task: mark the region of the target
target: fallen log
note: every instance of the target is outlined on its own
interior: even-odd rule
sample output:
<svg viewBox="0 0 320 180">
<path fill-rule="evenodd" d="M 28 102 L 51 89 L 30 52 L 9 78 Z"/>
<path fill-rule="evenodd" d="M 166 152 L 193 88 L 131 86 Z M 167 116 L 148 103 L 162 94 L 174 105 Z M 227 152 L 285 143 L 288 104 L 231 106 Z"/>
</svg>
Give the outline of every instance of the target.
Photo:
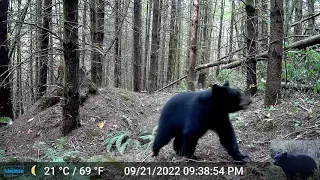
<svg viewBox="0 0 320 180">
<path fill-rule="evenodd" d="M 288 89 L 303 90 L 305 91 L 314 90 L 314 86 L 302 84 L 291 83 L 289 82 L 290 83 L 281 82 L 281 87 L 284 89 Z M 262 79 L 261 82 L 265 84 L 266 84 L 266 80 Z"/>
</svg>

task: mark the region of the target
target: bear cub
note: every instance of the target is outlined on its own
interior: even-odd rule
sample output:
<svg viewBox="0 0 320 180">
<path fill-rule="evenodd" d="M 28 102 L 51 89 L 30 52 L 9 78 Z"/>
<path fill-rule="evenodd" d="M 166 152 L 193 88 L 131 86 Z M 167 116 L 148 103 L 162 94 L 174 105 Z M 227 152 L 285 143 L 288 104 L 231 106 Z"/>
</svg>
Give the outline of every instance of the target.
<svg viewBox="0 0 320 180">
<path fill-rule="evenodd" d="M 285 152 L 284 153 L 278 154 L 275 155 L 274 160 L 275 160 L 274 165 L 281 167 L 288 179 L 296 179 L 298 174 L 300 178 L 307 179 L 308 177 L 312 177 L 314 173 L 314 170 L 317 169 L 317 165 L 313 158 L 307 155 L 303 154 L 298 154 L 296 155 Z"/>
<path fill-rule="evenodd" d="M 245 163 L 245 159 L 249 156 L 242 155 L 239 150 L 234 130 L 229 118 L 228 114 L 248 108 L 252 101 L 249 97 L 243 95 L 237 90 L 229 87 L 228 80 L 222 85 L 224 86 L 214 85 L 208 89 L 203 91 L 193 92 L 184 92 L 177 94 L 169 99 L 162 109 L 160 117 L 156 136 L 153 145 L 153 156 L 157 156 L 161 148 L 170 142 L 170 140 L 174 138 L 173 147 L 177 155 L 183 156 L 194 159 L 198 159 L 194 154 L 198 140 L 209 130 L 215 131 L 218 135 L 221 143 L 233 160 Z"/>
</svg>

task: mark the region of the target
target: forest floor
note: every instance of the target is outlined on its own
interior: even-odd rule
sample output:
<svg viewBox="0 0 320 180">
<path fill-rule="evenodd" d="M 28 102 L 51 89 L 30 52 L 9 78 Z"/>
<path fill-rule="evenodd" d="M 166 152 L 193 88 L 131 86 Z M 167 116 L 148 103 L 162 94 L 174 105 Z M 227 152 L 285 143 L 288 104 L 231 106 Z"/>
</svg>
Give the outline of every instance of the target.
<svg viewBox="0 0 320 180">
<path fill-rule="evenodd" d="M 159 156 L 155 158 L 151 156 L 151 150 L 152 142 L 147 142 L 144 149 L 134 148 L 134 146 L 128 146 L 123 155 L 117 151 L 108 152 L 106 148 L 103 144 L 104 140 L 113 132 L 124 131 L 131 133 L 130 138 L 135 139 L 139 138 L 137 134 L 143 130 L 152 131 L 157 124 L 161 109 L 167 100 L 176 93 L 172 92 L 160 92 L 153 94 L 130 92 L 122 89 L 110 88 L 105 89 L 100 89 L 98 95 L 90 95 L 88 99 L 80 108 L 81 127 L 73 131 L 67 137 L 67 141 L 64 145 L 64 151 L 78 151 L 78 155 L 83 158 L 88 158 L 101 155 L 107 156 L 117 161 L 133 162 L 174 161 L 183 161 L 173 153 L 172 142 L 160 150 Z M 263 106 L 264 95 L 258 93 L 249 109 L 230 115 L 239 143 L 240 151 L 244 154 L 248 154 L 253 162 L 271 162 L 270 147 L 270 140 L 277 139 L 305 139 L 320 140 L 320 95 L 308 95 L 301 93 L 287 90 L 282 94 L 286 94 L 274 108 L 266 109 Z M 37 142 L 43 142 L 49 147 L 54 148 L 57 144 L 57 139 L 62 137 L 60 133 L 59 125 L 62 115 L 62 109 L 60 103 L 41 112 L 29 112 L 15 120 L 12 126 L 0 127 L 0 150 L 5 150 L 8 157 L 31 157 L 39 160 L 45 153 L 34 144 Z M 212 162 L 217 162 L 230 161 L 231 158 L 220 144 L 218 136 L 213 132 L 209 130 L 199 141 L 195 154 L 199 159 L 199 161 Z M 100 121 L 104 121 L 104 126 L 97 126 Z M 218 119 L 213 119 L 213 121 L 218 121 Z"/>
</svg>

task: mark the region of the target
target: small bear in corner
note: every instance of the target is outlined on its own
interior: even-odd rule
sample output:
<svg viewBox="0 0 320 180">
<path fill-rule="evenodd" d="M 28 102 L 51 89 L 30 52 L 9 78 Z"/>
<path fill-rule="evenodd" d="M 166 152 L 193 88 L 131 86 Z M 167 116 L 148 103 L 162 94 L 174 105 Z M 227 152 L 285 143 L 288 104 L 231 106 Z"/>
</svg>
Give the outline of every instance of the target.
<svg viewBox="0 0 320 180">
<path fill-rule="evenodd" d="M 275 159 L 274 165 L 281 167 L 288 179 L 293 179 L 297 178 L 297 175 L 299 175 L 299 178 L 307 179 L 308 177 L 312 177 L 314 173 L 314 170 L 317 169 L 317 165 L 314 159 L 311 157 L 307 155 L 303 154 L 295 154 L 297 155 L 286 153 L 288 152 L 283 152 L 285 153 L 276 154 L 274 158 L 274 161 Z"/>
</svg>

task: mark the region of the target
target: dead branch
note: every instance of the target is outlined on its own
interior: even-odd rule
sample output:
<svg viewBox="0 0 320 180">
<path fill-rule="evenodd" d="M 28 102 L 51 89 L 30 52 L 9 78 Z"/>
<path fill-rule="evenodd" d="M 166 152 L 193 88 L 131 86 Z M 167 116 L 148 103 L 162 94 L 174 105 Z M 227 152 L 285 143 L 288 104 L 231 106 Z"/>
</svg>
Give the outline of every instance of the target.
<svg viewBox="0 0 320 180">
<path fill-rule="evenodd" d="M 160 89 L 155 91 L 156 92 L 162 91 L 162 90 L 167 88 L 171 86 L 184 79 L 188 76 L 186 75 L 173 82 Z"/>
</svg>

